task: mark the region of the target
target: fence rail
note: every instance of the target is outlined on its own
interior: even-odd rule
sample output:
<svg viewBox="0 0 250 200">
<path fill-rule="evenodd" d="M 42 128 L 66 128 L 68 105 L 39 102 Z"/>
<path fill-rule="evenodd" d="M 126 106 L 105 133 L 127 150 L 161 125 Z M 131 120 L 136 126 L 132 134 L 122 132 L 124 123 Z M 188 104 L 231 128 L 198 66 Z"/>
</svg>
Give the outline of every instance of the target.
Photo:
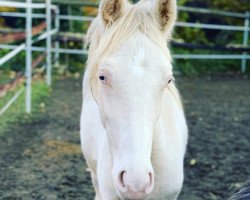
<svg viewBox="0 0 250 200">
<path fill-rule="evenodd" d="M 25 44 L 21 44 L 21 45 L 15 47 L 15 49 L 7 54 L 8 55 L 3 56 L 0 60 L 0 65 L 1 65 L 8 61 L 20 52 L 25 49 Z"/>
<path fill-rule="evenodd" d="M 244 26 L 234 26 L 215 24 L 189 23 L 191 22 L 178 22 L 177 21 L 176 26 L 183 27 L 189 27 L 207 29 L 225 30 L 228 31 L 239 31 L 243 32 L 244 36 L 243 43 L 242 47 L 247 47 L 247 43 L 249 36 L 248 34 L 250 30 L 249 23 L 249 16 L 250 16 L 248 12 L 244 14 L 228 12 L 222 12 L 206 9 L 189 8 L 185 7 L 179 7 L 180 10 L 184 11 L 195 12 L 195 10 L 199 13 L 208 14 L 206 13 L 215 14 L 219 14 L 225 16 L 238 17 L 242 17 L 242 19 L 244 15 L 245 21 Z M 242 72 L 246 72 L 246 60 L 250 58 L 246 55 L 245 51 L 240 57 L 240 55 L 236 55 L 232 57 L 229 55 L 193 55 L 189 54 L 185 55 L 173 55 L 173 58 L 178 59 L 230 59 L 232 58 L 237 59 L 241 59 L 242 61 L 241 68 Z M 57 20 L 73 20 L 85 22 L 87 21 L 91 21 L 95 18 L 91 17 L 81 16 L 63 15 L 59 15 Z M 65 49 L 65 53 L 78 54 L 82 53 L 80 52 L 82 51 L 78 50 Z M 35 18 L 42 18 L 46 15 L 34 15 Z M 59 54 L 63 51 L 59 50 Z M 14 16 L 13 13 L 12 16 Z M 16 15 L 18 14 L 17 12 Z"/>
<path fill-rule="evenodd" d="M 14 96 L 8 101 L 0 111 L 0 115 L 4 114 L 8 109 L 18 98 L 22 93 L 24 90 L 23 86 L 22 88 L 18 90 Z"/>
<path fill-rule="evenodd" d="M 25 72 L 26 80 L 26 89 L 25 87 L 26 94 L 26 98 L 25 102 L 26 106 L 26 112 L 31 114 L 31 109 L 32 77 L 32 44 L 42 40 L 46 39 L 46 57 L 47 55 L 46 64 L 46 69 L 47 73 L 46 78 L 48 85 L 51 85 L 51 36 L 59 31 L 58 27 L 51 30 L 51 11 L 54 10 L 58 14 L 58 7 L 51 4 L 50 0 L 46 0 L 46 3 L 41 4 L 37 3 L 32 3 L 32 0 L 28 0 L 24 4 L 23 2 L 5 1 L 1 1 L 0 6 L 20 8 L 26 9 L 26 13 L 20 13 L 26 20 L 26 28 L 25 26 L 26 34 L 26 42 L 18 46 L 13 46 L 12 50 L 0 59 L 0 66 L 14 57 L 23 50 L 27 51 L 26 52 L 26 68 Z M 46 9 L 46 16 L 45 14 L 46 22 L 46 31 L 32 41 L 32 9 Z M 7 103 L 0 111 L 0 115 L 4 113 L 10 106 L 21 94 L 22 90 L 19 90 Z M 59 24 L 55 22 L 56 26 Z M 5 14 L 9 14 L 6 11 Z M 58 15 L 54 16 L 58 18 Z"/>
<path fill-rule="evenodd" d="M 46 0 L 46 4 L 43 0 L 28 0 L 20 2 L 2 0 L 0 2 L 0 6 L 4 6 L 22 8 L 26 9 L 26 13 L 14 12 L 0 12 L 0 16 L 9 17 L 26 18 L 26 29 L 27 34 L 25 43 L 20 45 L 0 44 L 0 48 L 13 50 L 1 58 L 0 59 L 0 66 L 15 56 L 20 52 L 26 50 L 26 110 L 29 114 L 31 111 L 31 84 L 32 78 L 31 55 L 32 51 L 43 52 L 47 51 L 46 58 L 46 81 L 48 85 L 51 85 L 51 67 L 52 63 L 51 58 L 51 53 L 55 53 L 55 65 L 59 66 L 59 54 L 71 54 L 86 55 L 88 52 L 82 49 L 74 49 L 60 48 L 59 40 L 52 40 L 51 37 L 60 31 L 60 22 L 65 20 L 70 21 L 74 21 L 89 22 L 93 21 L 94 17 L 84 16 L 60 15 L 60 11 L 58 6 L 52 4 L 50 3 L 61 4 L 65 4 L 87 6 L 97 7 L 99 4 L 84 1 L 64 0 Z M 177 54 L 173 55 L 173 59 L 236 59 L 241 60 L 241 68 L 242 72 L 246 72 L 247 61 L 250 57 L 247 53 L 249 50 L 248 45 L 249 33 L 250 29 L 249 24 L 250 16 L 249 12 L 243 13 L 229 12 L 225 11 L 179 6 L 178 9 L 181 12 L 189 12 L 202 14 L 209 14 L 228 17 L 239 18 L 244 20 L 244 26 L 234 26 L 219 24 L 210 24 L 187 22 L 177 22 L 175 26 L 182 27 L 189 27 L 203 29 L 234 31 L 243 32 L 242 45 L 240 48 L 230 48 L 242 52 L 242 54 L 225 54 L 221 55 L 217 54 L 212 55 L 200 54 Z M 31 25 L 32 19 L 46 19 L 46 31 L 40 34 L 39 36 L 32 40 Z M 41 47 L 33 46 L 34 43 L 46 39 L 46 47 Z M 32 9 L 45 9 L 45 14 L 32 13 Z M 55 27 L 52 28 L 51 22 L 53 18 L 54 20 Z M 54 47 L 50 46 L 52 42 L 55 42 Z M 227 46 L 223 48 L 226 50 Z M 52 10 L 54 11 L 52 16 Z"/>
</svg>

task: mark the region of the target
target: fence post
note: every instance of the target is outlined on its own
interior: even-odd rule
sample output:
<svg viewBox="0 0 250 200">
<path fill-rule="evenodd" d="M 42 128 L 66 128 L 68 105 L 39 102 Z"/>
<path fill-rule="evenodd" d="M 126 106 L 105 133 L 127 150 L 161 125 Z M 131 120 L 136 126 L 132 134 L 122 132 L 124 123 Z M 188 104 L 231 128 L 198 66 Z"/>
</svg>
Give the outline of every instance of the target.
<svg viewBox="0 0 250 200">
<path fill-rule="evenodd" d="M 244 28 L 245 26 L 243 41 L 243 47 L 247 47 L 248 43 L 249 35 L 249 23 L 250 13 L 248 12 L 245 13 L 245 17 Z M 246 72 L 246 68 L 247 60 L 245 57 L 247 54 L 247 52 L 243 52 L 243 57 L 241 63 L 241 69 L 242 73 L 245 73 Z"/>
<path fill-rule="evenodd" d="M 32 4 L 32 0 L 26 0 L 27 5 L 26 12 L 26 111 L 27 113 L 31 113 L 31 94 L 32 90 L 31 86 L 32 82 L 32 54 L 31 50 L 32 44 L 32 10 L 31 6 Z"/>
<path fill-rule="evenodd" d="M 51 0 L 46 0 L 46 21 L 47 29 L 46 29 L 48 36 L 47 34 L 46 43 L 46 54 L 47 52 L 46 61 L 47 65 L 46 74 L 46 79 L 47 85 L 51 86 L 51 33 L 50 35 L 51 27 Z"/>
<path fill-rule="evenodd" d="M 55 45 L 56 52 L 55 53 L 55 66 L 58 67 L 59 67 L 60 63 L 59 64 L 60 56 L 59 52 L 60 44 L 58 40 L 56 40 Z M 60 9 L 59 5 L 57 10 L 56 8 L 55 18 L 56 16 L 55 26 L 57 30 L 57 33 L 61 32 L 60 31 L 60 18 L 59 20 L 60 13 Z"/>
</svg>

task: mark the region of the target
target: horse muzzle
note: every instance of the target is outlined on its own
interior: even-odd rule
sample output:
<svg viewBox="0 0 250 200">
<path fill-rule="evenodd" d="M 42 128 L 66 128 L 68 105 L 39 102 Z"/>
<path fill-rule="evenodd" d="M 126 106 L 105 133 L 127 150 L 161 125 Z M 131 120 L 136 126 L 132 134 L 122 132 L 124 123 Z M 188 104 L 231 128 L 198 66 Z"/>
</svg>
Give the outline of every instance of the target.
<svg viewBox="0 0 250 200">
<path fill-rule="evenodd" d="M 125 171 L 125 170 L 120 172 L 115 183 L 116 187 L 118 191 L 121 195 L 122 197 L 130 199 L 144 199 L 152 192 L 154 185 L 154 174 L 153 170 L 139 171 L 132 170 L 128 171 Z"/>
</svg>

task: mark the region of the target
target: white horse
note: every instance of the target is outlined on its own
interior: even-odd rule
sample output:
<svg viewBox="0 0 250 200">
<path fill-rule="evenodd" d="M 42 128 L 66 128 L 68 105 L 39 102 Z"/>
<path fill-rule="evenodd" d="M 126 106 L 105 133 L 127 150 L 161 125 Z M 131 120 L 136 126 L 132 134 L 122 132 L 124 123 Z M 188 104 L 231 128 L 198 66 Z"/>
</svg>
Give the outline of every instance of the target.
<svg viewBox="0 0 250 200">
<path fill-rule="evenodd" d="M 96 194 L 95 199 L 100 200 L 135 199 L 156 199 L 173 200 L 178 198 L 183 182 L 183 162 L 187 140 L 187 128 L 182 106 L 178 92 L 173 82 L 171 57 L 165 41 L 169 38 L 175 22 L 177 13 L 176 6 L 176 0 L 143 0 L 133 6 L 126 0 L 102 0 L 100 4 L 99 13 L 97 17 L 92 23 L 87 36 L 90 44 L 88 61 L 83 83 L 83 105 L 81 119 L 81 139 L 82 149 L 88 165 L 91 171 L 92 180 Z"/>
</svg>

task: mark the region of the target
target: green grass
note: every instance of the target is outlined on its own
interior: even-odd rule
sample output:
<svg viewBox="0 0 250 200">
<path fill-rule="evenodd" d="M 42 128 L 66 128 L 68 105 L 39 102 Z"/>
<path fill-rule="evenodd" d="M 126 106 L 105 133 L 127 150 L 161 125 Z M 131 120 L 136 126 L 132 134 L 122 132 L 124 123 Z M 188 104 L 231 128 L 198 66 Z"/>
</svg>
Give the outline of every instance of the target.
<svg viewBox="0 0 250 200">
<path fill-rule="evenodd" d="M 2 71 L 0 71 L 0 77 L 1 77 L 0 81 L 0 85 L 3 84 L 7 83 L 8 81 L 9 83 L 10 78 L 8 74 Z"/>
<path fill-rule="evenodd" d="M 23 91 L 21 95 L 19 97 L 9 108 L 6 112 L 1 115 L 0 116 L 0 135 L 4 134 L 5 130 L 14 123 L 18 123 L 28 121 L 32 122 L 31 121 L 38 117 L 40 112 L 45 112 L 45 106 L 44 102 L 49 95 L 50 94 L 50 90 L 48 86 L 46 85 L 44 81 L 39 80 L 35 82 L 34 82 L 32 86 L 32 114 L 27 114 L 25 111 L 25 91 Z M 15 91 L 8 92 L 5 96 L 0 98 L 0 109 L 9 101 L 20 88 L 25 86 L 19 86 L 19 87 L 15 89 Z"/>
</svg>

